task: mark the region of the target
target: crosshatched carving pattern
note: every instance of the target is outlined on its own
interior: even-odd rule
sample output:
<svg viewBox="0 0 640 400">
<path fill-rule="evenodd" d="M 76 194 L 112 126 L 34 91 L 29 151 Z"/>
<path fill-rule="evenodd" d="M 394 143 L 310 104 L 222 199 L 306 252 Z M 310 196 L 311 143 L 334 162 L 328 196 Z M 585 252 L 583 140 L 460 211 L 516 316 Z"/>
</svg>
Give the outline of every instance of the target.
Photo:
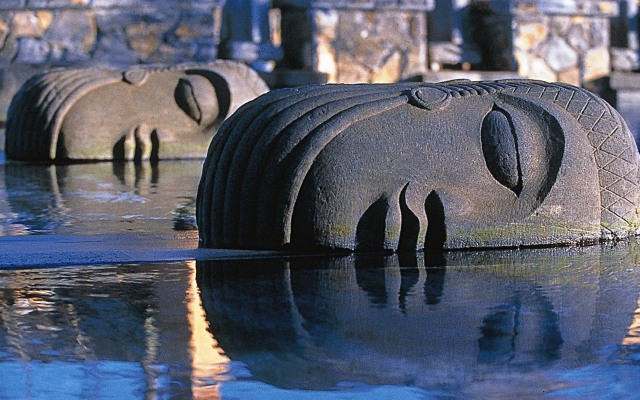
<svg viewBox="0 0 640 400">
<path fill-rule="evenodd" d="M 611 225 L 631 224 L 636 217 L 639 187 L 638 182 L 638 153 L 633 145 L 633 140 L 624 122 L 614 109 L 603 100 L 588 92 L 563 84 L 548 84 L 543 82 L 519 84 L 517 91 L 532 97 L 542 98 L 552 98 L 553 103 L 567 110 L 580 124 L 587 131 L 587 136 L 593 148 L 593 152 L 598 171 L 601 190 L 601 204 L 602 218 L 601 222 L 603 229 L 609 229 Z"/>
</svg>

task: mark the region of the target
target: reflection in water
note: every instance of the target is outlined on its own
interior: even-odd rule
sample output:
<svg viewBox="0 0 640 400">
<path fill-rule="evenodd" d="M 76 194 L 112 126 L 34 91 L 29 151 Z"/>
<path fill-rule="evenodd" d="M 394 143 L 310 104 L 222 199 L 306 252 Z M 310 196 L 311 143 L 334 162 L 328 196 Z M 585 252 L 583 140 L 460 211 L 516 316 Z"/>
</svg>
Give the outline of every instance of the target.
<svg viewBox="0 0 640 400">
<path fill-rule="evenodd" d="M 639 298 L 636 310 L 635 309 L 633 320 L 623 341 L 623 345 L 640 345 L 640 300 Z"/>
<path fill-rule="evenodd" d="M 640 359 L 640 349 L 626 348 L 628 333 L 633 327 L 633 311 L 637 306 L 640 285 L 640 269 L 635 268 L 637 245 L 616 252 L 624 258 L 611 258 L 612 248 L 601 254 L 599 248 L 485 252 L 446 253 L 439 262 L 425 257 L 358 255 L 346 257 L 234 262 L 224 261 L 197 262 L 198 280 L 211 330 L 229 359 L 245 363 L 257 381 L 283 388 L 313 390 L 334 390 L 344 382 L 417 387 L 427 390 L 444 390 L 466 397 L 482 398 L 488 381 L 514 380 L 506 398 L 521 394 L 542 396 L 541 390 L 572 386 L 556 372 L 601 364 L 603 348 L 615 352 L 616 363 L 624 362 L 618 352 L 634 352 L 636 361 Z M 222 394 L 234 385 L 222 384 Z"/>
<path fill-rule="evenodd" d="M 187 261 L 190 270 L 189 287 L 187 293 L 187 305 L 189 326 L 191 331 L 190 348 L 192 375 L 192 394 L 195 399 L 214 399 L 221 398 L 214 378 L 227 372 L 226 364 L 230 361 L 219 348 L 215 340 L 209 331 L 196 281 L 196 268 L 195 261 Z"/>
<path fill-rule="evenodd" d="M 601 250 L 600 248 L 447 253 L 436 259 L 429 256 L 389 256 L 369 255 L 181 263 L 26 270 L 0 270 L 0 393 L 0 398 L 256 398 L 397 398 L 456 398 L 485 399 L 540 398 L 543 394 L 569 398 L 605 398 L 613 391 L 618 398 L 630 398 L 640 392 L 640 370 L 640 351 L 637 310 L 640 292 L 639 244 Z"/>
<path fill-rule="evenodd" d="M 5 165 L 4 182 L 10 209 L 1 213 L 7 218 L 9 223 L 3 224 L 2 234 L 24 234 L 30 231 L 35 233 L 54 231 L 65 224 L 69 218 L 69 210 L 61 198 L 58 178 L 53 167 L 33 166 L 15 166 Z M 18 203 L 18 207 L 13 206 L 11 202 Z M 7 193 L 10 189 L 11 195 Z"/>
<path fill-rule="evenodd" d="M 536 364 L 543 365 L 559 359 L 561 346 L 563 342 L 558 323 L 558 317 L 551 304 L 546 297 L 538 292 L 534 292 L 530 295 L 519 290 L 513 294 L 513 298 L 503 304 L 493 308 L 491 313 L 484 318 L 480 330 L 482 334 L 478 341 L 479 349 L 478 361 L 482 363 L 495 364 L 508 364 L 517 359 L 518 351 L 521 346 L 520 339 L 528 334 L 522 325 L 525 318 L 531 319 L 537 334 L 532 339 L 536 342 L 528 344 L 533 347 L 531 354 Z M 528 307 L 529 314 L 525 314 Z"/>
<path fill-rule="evenodd" d="M 44 270 L 0 271 L 0 376 L 5 378 L 0 386 L 0 398 L 101 398 L 188 397 L 204 399 L 219 398 L 217 391 L 218 381 L 227 370 L 228 360 L 220 351 L 208 330 L 195 279 L 195 262 L 138 266 L 69 268 Z"/>
<path fill-rule="evenodd" d="M 10 163 L 2 166 L 0 181 L 0 193 L 6 193 L 6 200 L 0 197 L 0 235 L 88 233 L 107 233 L 129 231 L 158 232 L 176 230 L 195 230 L 195 195 L 201 171 L 201 161 L 167 161 L 162 163 L 102 163 L 59 165 L 34 165 Z"/>
<path fill-rule="evenodd" d="M 420 253 L 420 258 L 416 252 L 399 253 L 396 257 L 389 257 L 379 254 L 357 254 L 352 257 L 355 267 L 356 282 L 366 292 L 374 306 L 387 306 L 390 297 L 393 304 L 397 304 L 405 312 L 407 296 L 419 283 L 423 290 L 425 304 L 438 304 L 443 290 L 445 274 L 445 263 L 443 254 Z M 387 293 L 386 286 L 395 290 L 390 282 L 394 279 L 399 279 L 397 292 L 397 296 Z M 401 268 L 394 268 L 396 263 Z"/>
</svg>

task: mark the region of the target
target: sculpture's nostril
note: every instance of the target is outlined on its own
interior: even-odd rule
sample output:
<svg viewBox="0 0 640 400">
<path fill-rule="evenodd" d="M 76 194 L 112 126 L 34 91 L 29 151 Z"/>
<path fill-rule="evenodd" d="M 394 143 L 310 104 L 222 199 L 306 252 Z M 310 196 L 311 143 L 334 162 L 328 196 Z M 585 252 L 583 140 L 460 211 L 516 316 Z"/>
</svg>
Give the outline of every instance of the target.
<svg viewBox="0 0 640 400">
<path fill-rule="evenodd" d="M 424 213 L 419 217 L 411 209 L 407 203 L 407 184 L 400 194 L 401 228 L 398 244 L 398 251 L 414 251 L 420 248 L 424 245 L 424 250 L 430 252 L 439 252 L 443 250 L 446 239 L 446 231 L 444 207 L 440 197 L 436 191 L 431 191 L 424 201 Z M 420 242 L 424 237 L 424 243 Z"/>
<path fill-rule="evenodd" d="M 433 191 L 427 196 L 425 203 L 425 210 L 427 217 L 428 224 L 425 239 L 425 251 L 442 251 L 446 240 L 446 228 L 444 207 L 441 199 L 437 192 Z"/>
<path fill-rule="evenodd" d="M 418 247 L 418 240 L 420 233 L 420 220 L 418 216 L 416 216 L 407 203 L 407 190 L 409 185 L 407 184 L 400 193 L 400 197 L 401 227 L 398 245 L 398 251 L 415 251 Z"/>
</svg>

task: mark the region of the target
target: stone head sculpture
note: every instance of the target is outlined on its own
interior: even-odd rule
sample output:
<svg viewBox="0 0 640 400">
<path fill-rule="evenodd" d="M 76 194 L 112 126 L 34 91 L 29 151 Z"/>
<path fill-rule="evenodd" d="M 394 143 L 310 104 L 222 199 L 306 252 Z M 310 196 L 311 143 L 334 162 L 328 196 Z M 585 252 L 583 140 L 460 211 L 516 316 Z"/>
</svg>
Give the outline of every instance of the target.
<svg viewBox="0 0 640 400">
<path fill-rule="evenodd" d="M 284 246 L 359 249 L 485 248 L 586 243 L 629 236 L 637 232 L 638 176 L 639 156 L 632 136 L 619 114 L 603 100 L 585 90 L 567 85 L 525 80 L 508 80 L 491 82 L 450 81 L 438 84 L 328 85 L 270 92 L 246 105 L 232 118 L 226 121 L 211 145 L 199 187 L 197 210 L 201 247 L 276 248 Z"/>
<path fill-rule="evenodd" d="M 6 152 L 9 159 L 51 161 L 135 159 L 204 158 L 210 141 L 222 121 L 243 103 L 269 90 L 263 80 L 252 70 L 240 63 L 219 61 L 214 63 L 185 65 L 170 67 L 137 66 L 125 71 L 119 71 L 95 68 L 69 70 L 61 69 L 38 75 L 26 82 L 14 97 L 8 112 L 6 131 Z"/>
</svg>

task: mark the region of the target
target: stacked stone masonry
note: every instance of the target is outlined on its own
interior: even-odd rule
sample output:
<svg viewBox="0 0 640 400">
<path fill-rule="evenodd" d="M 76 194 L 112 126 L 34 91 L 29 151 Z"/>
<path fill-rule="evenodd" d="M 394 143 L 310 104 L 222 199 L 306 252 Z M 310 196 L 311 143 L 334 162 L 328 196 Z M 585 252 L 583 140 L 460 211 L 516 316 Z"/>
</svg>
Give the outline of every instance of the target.
<svg viewBox="0 0 640 400">
<path fill-rule="evenodd" d="M 305 69 L 327 74 L 329 82 L 367 82 L 371 83 L 384 82 L 394 82 L 425 73 L 427 69 L 427 11 L 433 9 L 433 0 L 388 1 L 372 0 L 345 1 L 341 0 L 310 1 L 300 7 L 291 7 L 292 1 L 284 1 L 282 16 L 283 28 L 283 45 L 285 49 L 285 66 Z M 287 41 L 287 33 L 297 32 L 291 47 Z M 299 22 L 306 19 L 306 36 L 300 41 L 300 33 L 305 31 Z M 291 53 L 299 54 L 291 57 Z"/>
<path fill-rule="evenodd" d="M 516 71 L 523 77 L 581 85 L 610 73 L 612 63 L 621 69 L 637 67 L 637 40 L 634 21 L 636 10 L 630 1 L 596 0 L 460 0 L 453 2 L 434 0 L 273 0 L 272 5 L 281 10 L 282 45 L 286 55 L 280 66 L 284 68 L 313 71 L 327 74 L 329 82 L 394 82 L 426 73 L 433 66 L 440 68 L 453 50 L 454 62 L 475 69 Z M 118 67 L 141 63 L 170 63 L 213 60 L 217 58 L 223 0 L 5 0 L 0 3 L 0 64 L 62 65 L 97 64 Z M 611 37 L 610 28 L 621 36 L 622 40 Z M 442 34 L 451 36 L 449 45 Z"/>
<path fill-rule="evenodd" d="M 119 66 L 141 63 L 170 63 L 190 61 L 208 61 L 216 58 L 216 28 L 219 24 L 220 0 L 205 1 L 97 0 L 19 0 L 0 2 L 0 64 L 16 63 L 60 65 L 97 64 Z"/>
<path fill-rule="evenodd" d="M 426 19 L 423 13 L 403 11 L 390 11 L 385 13 L 357 10 L 314 10 L 312 16 L 317 28 L 315 58 L 317 71 L 329 74 L 329 82 L 394 82 L 426 71 Z"/>
<path fill-rule="evenodd" d="M 608 75 L 611 71 L 611 50 L 610 29 L 611 19 L 617 16 L 619 11 L 618 2 L 606 0 L 566 1 L 535 1 L 513 0 L 508 2 L 492 2 L 488 10 L 482 10 L 486 3 L 476 2 L 475 6 L 478 14 L 482 16 L 486 37 L 490 38 L 489 43 L 481 43 L 485 49 L 493 47 L 494 53 L 487 58 L 493 59 L 492 69 L 516 70 L 520 76 L 554 82 L 563 82 L 578 86 Z"/>
<path fill-rule="evenodd" d="M 274 3 L 282 9 L 283 45 L 285 49 L 285 66 L 327 73 L 330 82 L 393 82 L 444 68 L 502 71 L 513 71 L 524 77 L 554 82 L 558 81 L 580 86 L 608 75 L 614 67 L 620 71 L 637 68 L 637 42 L 636 5 L 628 1 L 598 0 L 458 0 L 453 2 L 436 0 L 411 1 L 337 0 L 311 1 L 281 0 Z M 297 33 L 292 45 L 287 44 L 287 37 L 293 32 Z"/>
<path fill-rule="evenodd" d="M 512 9 L 513 21 L 512 25 L 513 45 L 513 53 L 517 66 L 519 75 L 547 81 L 558 81 L 580 86 L 587 82 L 606 76 L 611 72 L 610 45 L 610 18 L 618 13 L 617 2 L 608 1 L 569 2 L 541 2 L 536 6 L 531 3 L 515 2 Z M 558 7 L 558 3 L 565 7 Z"/>
</svg>

